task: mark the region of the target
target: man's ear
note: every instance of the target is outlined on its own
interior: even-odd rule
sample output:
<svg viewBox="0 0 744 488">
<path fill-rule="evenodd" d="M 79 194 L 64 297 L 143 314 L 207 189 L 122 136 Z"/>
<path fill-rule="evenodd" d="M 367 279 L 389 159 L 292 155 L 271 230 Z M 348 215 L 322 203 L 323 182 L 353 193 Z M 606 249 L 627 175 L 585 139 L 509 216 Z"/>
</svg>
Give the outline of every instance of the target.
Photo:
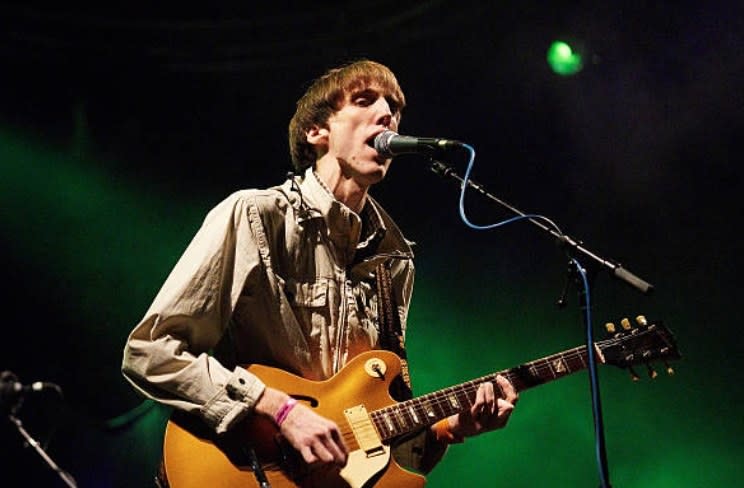
<svg viewBox="0 0 744 488">
<path fill-rule="evenodd" d="M 306 131 L 306 139 L 308 143 L 314 146 L 327 146 L 328 142 L 329 131 L 328 128 L 313 126 L 312 128 Z"/>
</svg>

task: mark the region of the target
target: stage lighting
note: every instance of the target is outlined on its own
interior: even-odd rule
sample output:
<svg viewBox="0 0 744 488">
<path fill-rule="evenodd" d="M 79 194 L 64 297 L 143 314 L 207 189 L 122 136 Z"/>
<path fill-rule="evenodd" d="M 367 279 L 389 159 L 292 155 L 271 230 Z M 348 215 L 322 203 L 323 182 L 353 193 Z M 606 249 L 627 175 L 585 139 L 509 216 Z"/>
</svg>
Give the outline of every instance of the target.
<svg viewBox="0 0 744 488">
<path fill-rule="evenodd" d="M 578 73 L 583 67 L 583 55 L 566 42 L 559 40 L 554 40 L 551 44 L 547 52 L 547 61 L 553 71 L 557 74 L 563 76 L 569 76 Z"/>
</svg>

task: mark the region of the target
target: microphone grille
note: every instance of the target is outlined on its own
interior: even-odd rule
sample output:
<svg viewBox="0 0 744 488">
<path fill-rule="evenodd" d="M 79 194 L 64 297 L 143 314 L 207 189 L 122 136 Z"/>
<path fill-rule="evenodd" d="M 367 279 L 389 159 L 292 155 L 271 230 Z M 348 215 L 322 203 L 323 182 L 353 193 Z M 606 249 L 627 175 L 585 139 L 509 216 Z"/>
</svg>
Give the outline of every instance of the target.
<svg viewBox="0 0 744 488">
<path fill-rule="evenodd" d="M 398 135 L 395 131 L 389 130 L 385 130 L 377 135 L 374 140 L 374 148 L 381 156 L 386 157 L 391 157 L 394 155 L 390 148 L 390 143 L 393 137 Z"/>
</svg>

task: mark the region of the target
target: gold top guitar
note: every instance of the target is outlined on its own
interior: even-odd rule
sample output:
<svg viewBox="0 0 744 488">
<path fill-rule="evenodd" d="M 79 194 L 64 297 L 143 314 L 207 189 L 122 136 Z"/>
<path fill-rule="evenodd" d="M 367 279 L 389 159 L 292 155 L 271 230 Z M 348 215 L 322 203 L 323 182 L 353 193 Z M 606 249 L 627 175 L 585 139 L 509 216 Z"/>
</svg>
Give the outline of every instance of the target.
<svg viewBox="0 0 744 488">
<path fill-rule="evenodd" d="M 337 424 L 350 451 L 347 465 L 342 469 L 326 468 L 312 469 L 302 463 L 301 458 L 282 438 L 272 421 L 258 416 L 248 418 L 227 434 L 217 436 L 194 416 L 174 411 L 167 423 L 163 447 L 164 468 L 171 488 L 303 487 L 342 488 L 381 487 L 385 488 L 424 487 L 425 477 L 401 468 L 391 456 L 391 444 L 404 435 L 417 432 L 441 419 L 468 409 L 480 383 L 494 382 L 497 375 L 502 374 L 520 391 L 558 379 L 588 367 L 587 346 L 579 346 L 553 355 L 402 402 L 396 402 L 389 394 L 390 383 L 401 373 L 400 359 L 393 353 L 382 350 L 368 351 L 356 357 L 330 379 L 323 381 L 310 381 L 278 369 L 252 364 L 248 369 L 270 386 L 281 389 Z M 640 315 L 637 319 L 640 327 L 632 328 L 628 320 L 623 318 L 621 330 L 607 339 L 595 343 L 597 362 L 632 369 L 633 365 L 681 358 L 672 333 L 661 324 L 650 324 Z M 267 479 L 265 484 L 259 484 L 252 468 L 258 462 Z"/>
</svg>

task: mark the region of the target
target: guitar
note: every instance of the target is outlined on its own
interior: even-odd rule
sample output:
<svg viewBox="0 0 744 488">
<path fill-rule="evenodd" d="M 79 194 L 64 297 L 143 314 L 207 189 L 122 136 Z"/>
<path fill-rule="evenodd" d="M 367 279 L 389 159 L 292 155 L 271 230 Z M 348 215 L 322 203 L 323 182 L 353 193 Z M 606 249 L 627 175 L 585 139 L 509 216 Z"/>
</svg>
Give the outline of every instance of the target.
<svg viewBox="0 0 744 488">
<path fill-rule="evenodd" d="M 401 361 L 394 353 L 383 350 L 373 350 L 358 355 L 333 377 L 324 381 L 311 381 L 281 370 L 261 365 L 251 365 L 248 369 L 268 385 L 283 390 L 319 413 L 337 423 L 350 453 L 344 469 L 332 468 L 310 469 L 280 435 L 273 422 L 260 416 L 251 416 L 225 434 L 216 436 L 195 416 L 174 410 L 166 425 L 163 450 L 163 464 L 171 488 L 235 487 L 261 488 L 308 487 L 405 487 L 420 488 L 425 485 L 425 477 L 402 468 L 391 455 L 391 445 L 395 440 L 418 431 L 442 419 L 470 408 L 479 384 L 493 382 L 498 374 L 504 375 L 520 391 L 558 379 L 589 367 L 589 356 L 586 346 L 579 346 L 559 353 L 402 402 L 396 402 L 389 394 L 390 383 L 401 373 Z M 660 360 L 666 362 L 669 374 L 673 372 L 667 361 L 681 358 L 672 332 L 661 324 L 648 324 L 643 316 L 638 316 L 639 327 L 631 327 L 629 319 L 623 319 L 621 331 L 610 330 L 610 338 L 595 343 L 596 362 L 627 368 Z M 265 484 L 258 482 L 253 470 L 258 464 L 265 476 Z"/>
</svg>

